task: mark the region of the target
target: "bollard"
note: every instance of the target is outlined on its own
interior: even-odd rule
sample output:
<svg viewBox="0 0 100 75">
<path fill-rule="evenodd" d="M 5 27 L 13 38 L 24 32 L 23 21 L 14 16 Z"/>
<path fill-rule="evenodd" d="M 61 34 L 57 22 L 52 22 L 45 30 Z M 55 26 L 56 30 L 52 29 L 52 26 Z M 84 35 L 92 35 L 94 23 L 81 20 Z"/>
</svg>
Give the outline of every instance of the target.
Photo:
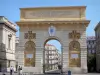
<svg viewBox="0 0 100 75">
<path fill-rule="evenodd" d="M 69 69 L 68 74 L 69 75 L 71 75 L 71 71 Z"/>
</svg>

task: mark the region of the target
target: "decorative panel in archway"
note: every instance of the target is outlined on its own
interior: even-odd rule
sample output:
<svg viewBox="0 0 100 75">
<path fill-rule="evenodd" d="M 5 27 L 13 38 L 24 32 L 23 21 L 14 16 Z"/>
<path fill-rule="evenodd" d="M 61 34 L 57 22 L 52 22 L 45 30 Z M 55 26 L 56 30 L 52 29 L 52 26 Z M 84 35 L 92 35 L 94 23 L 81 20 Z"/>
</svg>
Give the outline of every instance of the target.
<svg viewBox="0 0 100 75">
<path fill-rule="evenodd" d="M 24 66 L 28 66 L 26 67 L 33 66 L 34 68 L 35 64 L 35 45 L 33 41 L 27 41 L 25 44 L 24 57 Z"/>
<path fill-rule="evenodd" d="M 80 43 L 77 41 L 72 41 L 71 43 L 70 41 L 69 48 L 69 66 L 72 67 L 80 67 L 81 63 L 80 65 L 80 57 L 81 59 L 80 52 L 81 52 L 80 47 Z"/>
</svg>

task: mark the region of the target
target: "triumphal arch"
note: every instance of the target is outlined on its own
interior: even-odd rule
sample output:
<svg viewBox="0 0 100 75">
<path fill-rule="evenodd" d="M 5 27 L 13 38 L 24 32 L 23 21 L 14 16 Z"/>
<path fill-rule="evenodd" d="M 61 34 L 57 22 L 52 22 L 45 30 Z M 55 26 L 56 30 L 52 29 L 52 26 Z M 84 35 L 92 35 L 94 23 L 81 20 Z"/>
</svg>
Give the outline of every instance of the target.
<svg viewBox="0 0 100 75">
<path fill-rule="evenodd" d="M 86 7 L 84 6 L 71 6 L 69 7 L 46 7 L 28 8 L 20 8 L 20 21 L 16 22 L 19 25 L 20 29 L 20 39 L 18 51 L 18 65 L 23 67 L 23 72 L 31 72 L 40 73 L 44 73 L 46 72 L 45 67 L 45 48 L 44 46 L 47 41 L 51 39 L 55 39 L 59 41 L 61 44 L 62 45 L 61 50 L 61 63 L 60 61 L 61 68 L 63 72 L 66 71 L 71 70 L 72 72 L 79 73 L 87 73 L 87 53 L 86 36 L 86 28 L 88 25 L 90 21 L 91 20 L 86 20 L 86 13 L 85 15 Z"/>
</svg>

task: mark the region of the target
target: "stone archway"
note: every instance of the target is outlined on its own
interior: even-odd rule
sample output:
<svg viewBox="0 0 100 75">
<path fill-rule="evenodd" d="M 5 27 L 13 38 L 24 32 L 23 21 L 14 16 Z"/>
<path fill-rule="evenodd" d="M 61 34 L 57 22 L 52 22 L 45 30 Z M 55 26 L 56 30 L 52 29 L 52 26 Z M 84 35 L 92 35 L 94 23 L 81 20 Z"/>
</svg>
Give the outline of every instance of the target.
<svg viewBox="0 0 100 75">
<path fill-rule="evenodd" d="M 25 44 L 24 57 L 24 66 L 31 67 L 35 67 L 35 51 L 36 53 L 35 48 L 35 43 L 32 41 L 27 41 Z"/>
<path fill-rule="evenodd" d="M 63 63 L 62 59 L 63 61 L 63 56 L 62 43 L 59 39 L 58 37 L 50 36 L 50 37 L 46 39 L 48 40 L 45 40 L 44 44 L 43 57 L 43 66 L 44 74 L 47 70 L 48 71 L 52 69 L 47 69 L 49 64 L 46 66 L 46 58 L 50 56 L 45 55 L 50 52 L 52 50 L 49 50 L 49 51 L 48 53 L 48 50 L 46 47 L 48 41 L 54 40 L 53 41 L 55 40 L 58 41 L 61 45 L 61 57 L 59 58 L 61 58 L 59 62 L 58 60 L 60 59 L 57 59 L 58 63 L 57 61 L 56 65 L 53 66 L 57 66 L 56 67 L 56 71 L 58 69 L 58 65 L 62 65 L 63 68 Z M 52 70 L 54 70 L 55 68 L 53 67 Z M 50 62 L 49 60 L 48 63 Z M 55 51 L 54 49 L 53 51 Z M 50 65 L 51 67 L 51 64 Z"/>
<path fill-rule="evenodd" d="M 69 70 L 70 66 L 68 66 L 69 63 L 74 60 L 72 59 L 71 58 L 70 62 L 67 60 L 69 60 L 69 54 L 70 56 L 73 55 L 76 51 L 76 56 L 81 54 L 81 64 L 84 63 L 84 65 L 80 65 L 82 66 L 76 68 L 77 64 L 76 66 L 77 63 L 73 65 L 73 63 L 71 66 L 72 72 L 80 73 L 87 73 L 87 58 L 86 53 L 87 55 L 86 42 L 86 28 L 90 22 L 90 20 L 87 20 L 85 15 L 86 7 L 82 6 L 77 7 L 72 6 L 74 7 L 51 7 L 27 8 L 21 8 L 20 10 L 21 14 L 20 21 L 16 22 L 19 25 L 21 33 L 20 40 L 19 49 L 21 53 L 18 54 L 19 58 L 18 59 L 18 64 L 21 66 L 23 66 L 23 72 L 33 72 L 33 70 L 36 74 L 37 70 L 38 70 L 39 73 L 43 71 L 44 71 L 42 65 L 44 66 L 45 63 L 40 63 L 45 61 L 42 61 L 44 57 L 45 51 L 43 47 L 44 44 L 45 46 L 45 42 L 51 39 L 55 39 L 59 40 L 63 47 L 62 53 L 63 55 L 62 59 L 63 71 L 68 70 Z M 24 65 L 24 58 L 22 57 L 24 52 L 23 49 L 23 44 L 26 43 L 25 41 L 30 39 L 35 41 L 36 46 L 34 49 L 34 51 L 36 47 L 36 58 L 37 59 L 34 59 L 36 63 L 35 66 L 36 67 L 31 67 L 30 70 L 26 70 L 30 68 L 25 66 Z M 69 51 L 69 41 L 71 40 L 79 40 L 81 47 L 78 47 L 78 49 L 79 51 L 73 49 L 72 47 Z M 26 37 L 24 39 L 24 33 Z M 29 31 L 28 34 L 25 32 Z M 59 38 L 55 37 L 58 36 Z M 46 39 L 45 40 L 45 41 L 42 40 Z M 58 39 L 60 38 L 61 40 Z M 31 33 L 31 37 L 30 35 Z M 83 70 L 84 68 L 84 72 Z M 33 32 L 35 33 L 32 33 Z M 27 49 L 26 50 L 27 52 Z M 21 57 L 23 58 L 20 58 Z M 77 72 L 76 71 L 77 69 Z"/>
</svg>

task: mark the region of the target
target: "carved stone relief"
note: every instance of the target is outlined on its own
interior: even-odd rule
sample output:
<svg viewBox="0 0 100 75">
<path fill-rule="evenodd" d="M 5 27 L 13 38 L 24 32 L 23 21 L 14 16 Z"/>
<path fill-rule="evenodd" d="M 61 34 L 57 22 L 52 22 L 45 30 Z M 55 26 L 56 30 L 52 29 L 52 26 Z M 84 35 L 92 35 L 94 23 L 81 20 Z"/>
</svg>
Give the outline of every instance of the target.
<svg viewBox="0 0 100 75">
<path fill-rule="evenodd" d="M 72 41 L 69 45 L 69 66 L 72 67 L 80 67 L 80 45 L 78 41 Z M 73 62 L 74 62 L 74 63 L 73 64 Z"/>
<path fill-rule="evenodd" d="M 35 65 L 35 45 L 33 41 L 27 41 L 25 44 L 24 57 L 24 66 L 30 67 L 28 66 L 34 67 Z"/>
<path fill-rule="evenodd" d="M 36 33 L 32 33 L 32 31 L 28 31 L 28 33 L 25 33 L 24 36 L 25 39 L 36 39 Z"/>
<path fill-rule="evenodd" d="M 44 11 L 40 10 L 38 11 L 34 11 L 30 10 L 32 11 L 26 11 L 25 14 L 25 19 L 35 19 L 40 18 L 38 19 L 43 18 L 80 18 L 80 11 L 76 10 L 42 10 Z"/>
<path fill-rule="evenodd" d="M 70 33 L 69 34 L 69 38 L 72 39 L 79 39 L 80 37 L 80 33 L 78 33 L 74 30 Z"/>
</svg>

